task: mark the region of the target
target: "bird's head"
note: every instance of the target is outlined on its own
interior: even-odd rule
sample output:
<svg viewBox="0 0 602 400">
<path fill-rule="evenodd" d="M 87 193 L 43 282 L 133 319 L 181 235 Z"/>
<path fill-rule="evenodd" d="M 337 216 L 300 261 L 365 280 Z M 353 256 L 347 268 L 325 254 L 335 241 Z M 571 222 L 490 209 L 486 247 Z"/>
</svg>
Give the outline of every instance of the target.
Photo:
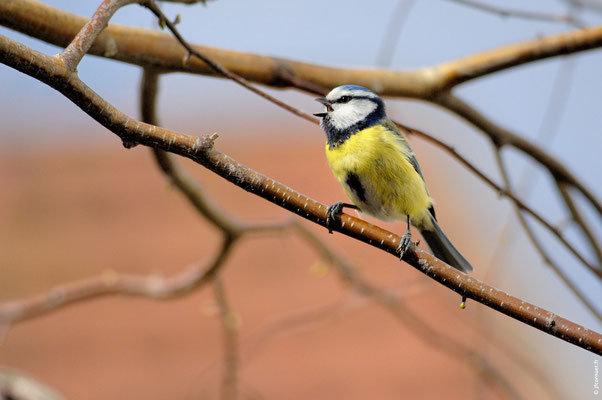
<svg viewBox="0 0 602 400">
<path fill-rule="evenodd" d="M 325 112 L 313 114 L 321 118 L 323 128 L 329 127 L 338 131 L 344 131 L 354 127 L 369 125 L 380 121 L 385 115 L 384 103 L 376 93 L 364 87 L 353 85 L 344 85 L 334 89 L 323 98 L 315 99 L 326 107 Z"/>
</svg>

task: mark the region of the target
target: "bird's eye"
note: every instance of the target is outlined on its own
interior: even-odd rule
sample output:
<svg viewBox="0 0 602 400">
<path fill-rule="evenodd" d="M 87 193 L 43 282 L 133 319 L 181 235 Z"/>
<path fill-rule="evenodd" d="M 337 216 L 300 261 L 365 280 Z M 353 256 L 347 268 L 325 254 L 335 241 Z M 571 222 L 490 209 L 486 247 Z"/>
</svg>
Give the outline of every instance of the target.
<svg viewBox="0 0 602 400">
<path fill-rule="evenodd" d="M 340 103 L 347 103 L 351 100 L 351 96 L 343 96 L 337 101 Z"/>
</svg>

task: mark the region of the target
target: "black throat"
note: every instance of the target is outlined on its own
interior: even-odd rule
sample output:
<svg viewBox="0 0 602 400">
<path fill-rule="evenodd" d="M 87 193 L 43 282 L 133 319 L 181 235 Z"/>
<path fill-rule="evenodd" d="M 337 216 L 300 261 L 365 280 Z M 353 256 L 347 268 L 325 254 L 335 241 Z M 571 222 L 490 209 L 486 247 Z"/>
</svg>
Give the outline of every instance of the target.
<svg viewBox="0 0 602 400">
<path fill-rule="evenodd" d="M 332 123 L 329 115 L 324 116 L 321 122 L 321 127 L 326 133 L 329 149 L 332 150 L 344 143 L 349 137 L 362 130 L 378 124 L 385 116 L 384 103 L 379 99 L 376 100 L 377 107 L 364 119 L 344 129 L 337 129 Z"/>
</svg>

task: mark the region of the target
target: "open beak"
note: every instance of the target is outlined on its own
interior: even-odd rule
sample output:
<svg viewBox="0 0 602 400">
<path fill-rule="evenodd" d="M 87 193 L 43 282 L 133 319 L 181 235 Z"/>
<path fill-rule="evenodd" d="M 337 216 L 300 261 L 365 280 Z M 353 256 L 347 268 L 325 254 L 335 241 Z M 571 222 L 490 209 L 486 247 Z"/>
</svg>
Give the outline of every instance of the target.
<svg viewBox="0 0 602 400">
<path fill-rule="evenodd" d="M 315 100 L 320 103 L 324 105 L 326 107 L 327 111 L 333 111 L 333 109 L 331 103 L 325 98 L 316 98 Z M 327 114 L 327 112 L 322 112 L 324 113 L 318 113 L 312 114 L 315 116 L 322 118 L 326 116 Z"/>
</svg>

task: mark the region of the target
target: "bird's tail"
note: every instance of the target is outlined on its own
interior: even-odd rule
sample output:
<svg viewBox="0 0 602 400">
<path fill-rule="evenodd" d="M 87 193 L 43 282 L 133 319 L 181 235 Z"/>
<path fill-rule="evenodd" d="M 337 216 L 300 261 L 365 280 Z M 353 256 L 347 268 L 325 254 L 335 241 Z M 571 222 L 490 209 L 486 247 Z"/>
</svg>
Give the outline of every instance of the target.
<svg viewBox="0 0 602 400">
<path fill-rule="evenodd" d="M 471 265 L 454 246 L 441 229 L 433 216 L 431 215 L 433 229 L 421 229 L 420 232 L 422 236 L 435 256 L 453 267 L 463 272 L 473 271 L 473 267 Z"/>
</svg>

